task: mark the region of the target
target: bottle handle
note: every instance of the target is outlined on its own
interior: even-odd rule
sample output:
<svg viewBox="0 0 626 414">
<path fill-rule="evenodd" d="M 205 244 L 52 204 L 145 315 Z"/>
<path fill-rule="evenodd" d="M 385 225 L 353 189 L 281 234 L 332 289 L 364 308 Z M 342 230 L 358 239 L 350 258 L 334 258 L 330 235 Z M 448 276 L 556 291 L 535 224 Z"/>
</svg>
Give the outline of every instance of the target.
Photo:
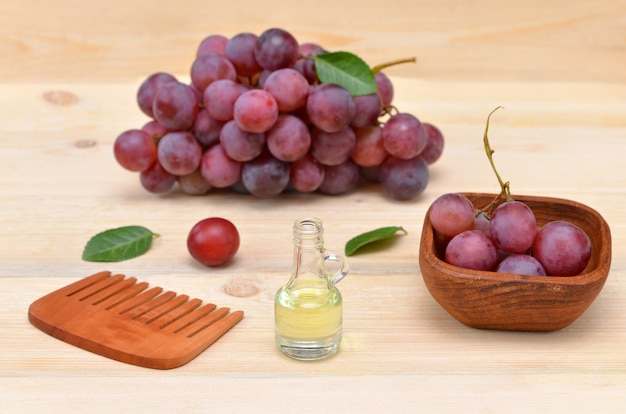
<svg viewBox="0 0 626 414">
<path fill-rule="evenodd" d="M 349 267 L 347 262 L 345 258 L 340 254 L 336 252 L 330 251 L 326 251 L 323 258 L 324 268 L 326 274 L 333 286 L 340 281 L 347 275 L 349 271 Z M 331 272 L 326 273 L 327 265 L 332 263 L 332 266 L 330 266 Z"/>
</svg>

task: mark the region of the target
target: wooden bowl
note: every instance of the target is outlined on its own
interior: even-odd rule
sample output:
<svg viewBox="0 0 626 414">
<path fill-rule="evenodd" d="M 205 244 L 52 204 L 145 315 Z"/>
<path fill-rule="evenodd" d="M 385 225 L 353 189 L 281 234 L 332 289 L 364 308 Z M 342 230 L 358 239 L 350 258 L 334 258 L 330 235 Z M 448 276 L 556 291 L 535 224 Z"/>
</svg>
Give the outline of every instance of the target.
<svg viewBox="0 0 626 414">
<path fill-rule="evenodd" d="M 442 241 L 437 239 L 429 219 L 429 209 L 424 221 L 419 258 L 420 267 L 425 284 L 433 297 L 449 314 L 464 324 L 473 328 L 522 331 L 553 331 L 567 327 L 586 311 L 602 289 L 609 273 L 611 258 L 611 239 L 610 230 L 605 220 L 595 210 L 576 202 L 562 199 L 530 196 L 513 196 L 514 199 L 524 202 L 533 210 L 539 227 L 552 220 L 565 220 L 578 226 L 586 232 L 591 242 L 591 257 L 587 266 L 580 275 L 563 277 L 549 276 L 529 276 L 461 268 L 444 262 L 445 247 Z M 495 198 L 497 194 L 463 193 L 477 207 L 483 207 Z"/>
</svg>

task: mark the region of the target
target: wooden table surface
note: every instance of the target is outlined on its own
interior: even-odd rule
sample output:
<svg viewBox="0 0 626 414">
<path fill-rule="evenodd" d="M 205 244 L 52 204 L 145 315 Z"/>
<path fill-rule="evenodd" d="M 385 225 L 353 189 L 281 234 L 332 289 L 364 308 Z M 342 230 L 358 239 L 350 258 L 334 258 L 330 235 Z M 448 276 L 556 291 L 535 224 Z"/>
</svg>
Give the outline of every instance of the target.
<svg viewBox="0 0 626 414">
<path fill-rule="evenodd" d="M 0 274 L 0 412 L 525 412 L 621 412 L 626 405 L 626 167 L 626 3 L 622 0 L 489 1 L 353 0 L 303 2 L 137 1 L 4 1 L 0 18 Z M 176 192 L 161 196 L 146 193 L 135 175 L 120 168 L 112 157 L 112 143 L 119 132 L 142 125 L 148 119 L 135 107 L 135 90 L 146 75 L 160 70 L 186 77 L 199 41 L 209 34 L 260 33 L 269 27 L 284 27 L 302 41 L 316 41 L 329 49 L 354 51 L 372 65 L 414 55 L 418 63 L 388 69 L 396 89 L 396 106 L 440 127 L 447 141 L 443 157 L 432 168 L 428 189 L 415 200 L 400 203 L 384 197 L 379 186 L 365 185 L 342 197 L 292 194 L 264 200 L 228 193 L 189 198 Z M 609 223 L 613 239 L 612 268 L 605 287 L 588 311 L 568 328 L 550 333 L 484 331 L 468 328 L 450 317 L 428 293 L 418 267 L 419 238 L 426 209 L 439 194 L 455 191 L 498 191 L 481 144 L 486 115 L 499 104 L 506 108 L 492 117 L 491 138 L 497 165 L 515 193 L 571 198 L 595 208 Z M 77 279 L 105 269 L 134 276 L 151 284 L 246 311 L 244 320 L 205 352 L 180 369 L 161 371 L 124 364 L 76 348 L 46 335 L 29 324 L 26 310 L 34 300 Z M 288 278 L 292 260 L 291 227 L 294 219 L 311 214 L 324 220 L 326 247 L 340 251 L 351 236 L 380 226 L 401 225 L 409 232 L 382 249 L 350 257 L 351 274 L 339 285 L 344 296 L 344 340 L 336 357 L 319 363 L 300 363 L 281 356 L 273 342 L 273 294 Z M 231 265 L 210 270 L 194 262 L 186 251 L 185 238 L 194 222 L 209 216 L 224 216 L 237 224 L 243 242 Z M 94 234 L 110 227 L 140 223 L 161 234 L 147 255 L 111 265 L 81 261 L 82 246 Z"/>
</svg>

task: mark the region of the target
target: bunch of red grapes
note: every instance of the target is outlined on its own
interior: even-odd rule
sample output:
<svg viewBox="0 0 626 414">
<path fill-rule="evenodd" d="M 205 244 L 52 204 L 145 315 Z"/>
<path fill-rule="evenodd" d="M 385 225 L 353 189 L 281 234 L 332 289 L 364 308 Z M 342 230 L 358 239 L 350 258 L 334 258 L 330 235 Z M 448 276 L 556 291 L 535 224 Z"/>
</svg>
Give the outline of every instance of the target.
<svg viewBox="0 0 626 414">
<path fill-rule="evenodd" d="M 468 198 L 459 193 L 447 193 L 435 200 L 431 206 L 429 216 L 433 228 L 441 238 L 448 241 L 445 251 L 445 261 L 456 266 L 472 269 L 527 275 L 544 276 L 574 276 L 579 274 L 585 269 L 591 255 L 591 246 L 590 239 L 584 231 L 574 224 L 560 220 L 549 222 L 539 229 L 533 212 L 525 203 L 512 199 L 503 200 L 489 215 L 476 208 Z"/>
<path fill-rule="evenodd" d="M 379 183 L 390 198 L 408 201 L 424 191 L 429 178 L 428 167 L 441 156 L 445 139 L 438 128 L 407 113 L 401 113 L 392 106 L 394 90 L 390 79 L 381 70 L 375 73 L 377 93 L 355 96 L 338 84 L 320 82 L 316 72 L 313 56 L 327 52 L 317 44 L 307 43 L 299 44 L 292 34 L 274 27 L 260 34 L 240 33 L 230 38 L 213 34 L 200 43 L 190 73 L 191 83 L 180 82 L 174 75 L 162 72 L 151 74 L 140 86 L 137 95 L 138 107 L 152 119 L 141 128 L 128 130 L 118 136 L 114 145 L 114 157 L 123 168 L 139 173 L 142 186 L 153 194 L 167 192 L 177 184 L 184 193 L 192 195 L 207 194 L 212 188 L 226 188 L 260 197 L 272 197 L 287 191 L 316 192 L 331 195 L 344 194 L 356 188 L 361 178 Z"/>
</svg>

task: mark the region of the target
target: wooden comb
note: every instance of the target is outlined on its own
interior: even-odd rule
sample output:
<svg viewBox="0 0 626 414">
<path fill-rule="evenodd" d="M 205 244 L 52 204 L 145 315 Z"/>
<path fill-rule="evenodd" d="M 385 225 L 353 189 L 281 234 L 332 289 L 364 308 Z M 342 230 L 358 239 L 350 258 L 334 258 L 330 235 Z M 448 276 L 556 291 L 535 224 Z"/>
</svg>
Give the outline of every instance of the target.
<svg viewBox="0 0 626 414">
<path fill-rule="evenodd" d="M 210 346 L 243 318 L 243 311 L 230 312 L 230 308 L 218 308 L 215 304 L 209 303 L 202 305 L 202 301 L 168 291 L 164 293 L 161 287 L 148 288 L 149 284 L 121 274 L 113 275 L 107 271 L 102 271 L 70 284 L 37 300 L 30 305 L 28 314 L 30 322 L 40 330 L 56 338 L 78 347 L 109 358 L 134 365 L 158 369 L 171 369 L 184 365 Z"/>
</svg>

